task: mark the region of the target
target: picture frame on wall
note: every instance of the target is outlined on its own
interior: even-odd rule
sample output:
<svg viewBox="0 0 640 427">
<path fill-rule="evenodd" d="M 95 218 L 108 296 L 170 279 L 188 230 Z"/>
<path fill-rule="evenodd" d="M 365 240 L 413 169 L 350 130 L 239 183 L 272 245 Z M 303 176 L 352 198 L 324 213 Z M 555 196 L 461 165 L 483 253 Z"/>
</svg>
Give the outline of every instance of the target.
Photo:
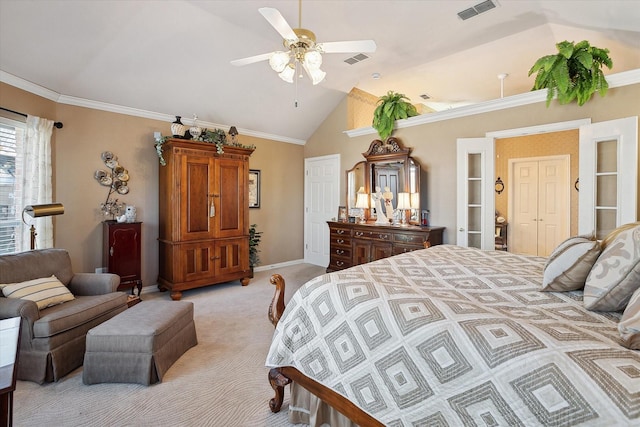
<svg viewBox="0 0 640 427">
<path fill-rule="evenodd" d="M 339 206 L 338 211 L 338 221 L 341 222 L 347 222 L 348 220 L 347 210 L 346 206 Z"/>
<path fill-rule="evenodd" d="M 249 171 L 249 208 L 260 208 L 260 186 L 261 170 L 251 169 Z"/>
</svg>

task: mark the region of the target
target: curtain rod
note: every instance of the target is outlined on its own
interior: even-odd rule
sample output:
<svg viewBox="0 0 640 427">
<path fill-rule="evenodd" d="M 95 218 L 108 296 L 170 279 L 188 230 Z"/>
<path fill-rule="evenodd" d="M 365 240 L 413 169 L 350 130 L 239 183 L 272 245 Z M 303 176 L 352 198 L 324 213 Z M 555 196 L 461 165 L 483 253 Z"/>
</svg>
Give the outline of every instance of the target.
<svg viewBox="0 0 640 427">
<path fill-rule="evenodd" d="M 0 109 L 8 112 L 16 114 L 22 116 L 26 118 L 28 115 L 24 113 L 2 107 L 0 107 Z M 61 122 L 54 122 L 54 127 L 59 129 L 63 127 L 63 123 Z"/>
</svg>

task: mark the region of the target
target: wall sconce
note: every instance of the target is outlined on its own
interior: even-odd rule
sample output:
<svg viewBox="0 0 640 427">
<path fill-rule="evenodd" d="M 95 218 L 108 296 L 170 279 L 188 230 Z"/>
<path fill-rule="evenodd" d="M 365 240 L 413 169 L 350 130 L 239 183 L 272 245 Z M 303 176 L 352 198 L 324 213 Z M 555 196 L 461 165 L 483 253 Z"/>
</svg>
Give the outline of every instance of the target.
<svg viewBox="0 0 640 427">
<path fill-rule="evenodd" d="M 397 209 L 401 211 L 401 226 L 407 226 L 406 217 L 406 210 L 411 209 L 410 193 L 402 192 L 398 192 L 398 202 Z"/>
<path fill-rule="evenodd" d="M 60 203 L 53 203 L 51 204 L 29 205 L 24 208 L 22 212 L 22 219 L 25 225 L 29 225 L 25 220 L 25 213 L 33 218 L 44 217 L 56 215 L 60 215 L 64 213 L 64 206 Z M 33 250 L 35 249 L 35 239 L 37 235 L 35 228 L 32 223 L 30 226 L 30 249 Z"/>
<path fill-rule="evenodd" d="M 364 187 L 360 187 L 360 188 L 356 194 L 356 203 L 355 207 L 361 210 L 360 219 L 360 223 L 366 223 L 365 214 L 365 210 L 369 208 L 369 195 L 364 192 Z"/>
<path fill-rule="evenodd" d="M 498 177 L 495 182 L 495 191 L 497 194 L 501 194 L 504 190 L 504 184 L 500 177 Z"/>
</svg>

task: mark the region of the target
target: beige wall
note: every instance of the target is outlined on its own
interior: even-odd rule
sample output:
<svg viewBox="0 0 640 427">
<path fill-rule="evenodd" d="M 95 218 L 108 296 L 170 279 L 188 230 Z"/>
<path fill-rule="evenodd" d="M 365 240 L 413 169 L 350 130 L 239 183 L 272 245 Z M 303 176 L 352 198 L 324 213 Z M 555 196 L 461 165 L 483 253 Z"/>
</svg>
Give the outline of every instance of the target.
<svg viewBox="0 0 640 427">
<path fill-rule="evenodd" d="M 463 137 L 483 137 L 487 132 L 496 131 L 589 118 L 595 123 L 614 119 L 640 115 L 640 84 L 610 89 L 606 97 L 602 98 L 596 95 L 593 100 L 581 107 L 574 104 L 562 106 L 554 103 L 547 109 L 545 102 L 411 127 L 397 130 L 393 135 L 401 139 L 405 146 L 414 148 L 412 154 L 421 164 L 426 177 L 420 184 L 427 187 L 427 198 L 422 200 L 423 208 L 431 210 L 431 224 L 447 227 L 444 237 L 446 243 L 455 243 L 456 211 L 456 139 Z M 341 157 L 342 170 L 349 169 L 357 162 L 363 159 L 361 153 L 366 151 L 370 142 L 378 136 L 373 134 L 351 138 L 343 132 L 347 129 L 347 96 L 342 102 L 317 130 L 307 142 L 304 154 L 305 158 L 339 153 Z M 341 184 L 341 204 L 345 203 L 345 183 L 343 178 Z"/>
<path fill-rule="evenodd" d="M 159 164 L 154 145 L 153 132 L 159 131 L 166 135 L 170 133 L 170 123 L 80 107 L 59 104 L 0 82 L 0 106 L 62 122 L 63 129 L 54 129 L 53 150 L 54 200 L 65 205 L 65 214 L 54 218 L 55 246 L 67 249 L 70 253 L 75 272 L 92 272 L 102 265 L 102 217 L 99 213 L 99 205 L 106 199 L 107 189 L 96 182 L 93 176 L 95 170 L 105 168 L 99 154 L 104 151 L 112 151 L 130 174 L 130 193 L 118 199 L 137 207 L 138 219 L 143 222 L 142 273 L 144 286 L 156 285 L 158 270 L 157 262 L 158 210 L 158 172 Z M 250 169 L 261 169 L 261 208 L 250 210 L 250 223 L 257 223 L 257 229 L 264 232 L 260 246 L 261 266 L 303 259 L 303 146 L 239 135 L 239 141 L 246 145 L 255 144 L 256 148 L 250 159 Z"/>
</svg>

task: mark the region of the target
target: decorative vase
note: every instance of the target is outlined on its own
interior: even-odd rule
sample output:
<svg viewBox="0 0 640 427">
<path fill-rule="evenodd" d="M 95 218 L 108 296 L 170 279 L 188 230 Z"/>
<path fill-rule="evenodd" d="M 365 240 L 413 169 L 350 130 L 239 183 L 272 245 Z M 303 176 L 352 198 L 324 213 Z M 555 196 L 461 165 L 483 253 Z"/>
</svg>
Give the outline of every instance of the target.
<svg viewBox="0 0 640 427">
<path fill-rule="evenodd" d="M 197 125 L 197 115 L 194 114 L 193 126 L 189 127 L 189 132 L 193 140 L 198 140 L 198 139 L 202 133 L 202 129 Z"/>
<path fill-rule="evenodd" d="M 186 129 L 185 125 L 181 122 L 181 116 L 176 116 L 176 120 L 171 124 L 171 131 L 174 137 L 180 138 L 184 138 L 185 131 Z"/>
</svg>

